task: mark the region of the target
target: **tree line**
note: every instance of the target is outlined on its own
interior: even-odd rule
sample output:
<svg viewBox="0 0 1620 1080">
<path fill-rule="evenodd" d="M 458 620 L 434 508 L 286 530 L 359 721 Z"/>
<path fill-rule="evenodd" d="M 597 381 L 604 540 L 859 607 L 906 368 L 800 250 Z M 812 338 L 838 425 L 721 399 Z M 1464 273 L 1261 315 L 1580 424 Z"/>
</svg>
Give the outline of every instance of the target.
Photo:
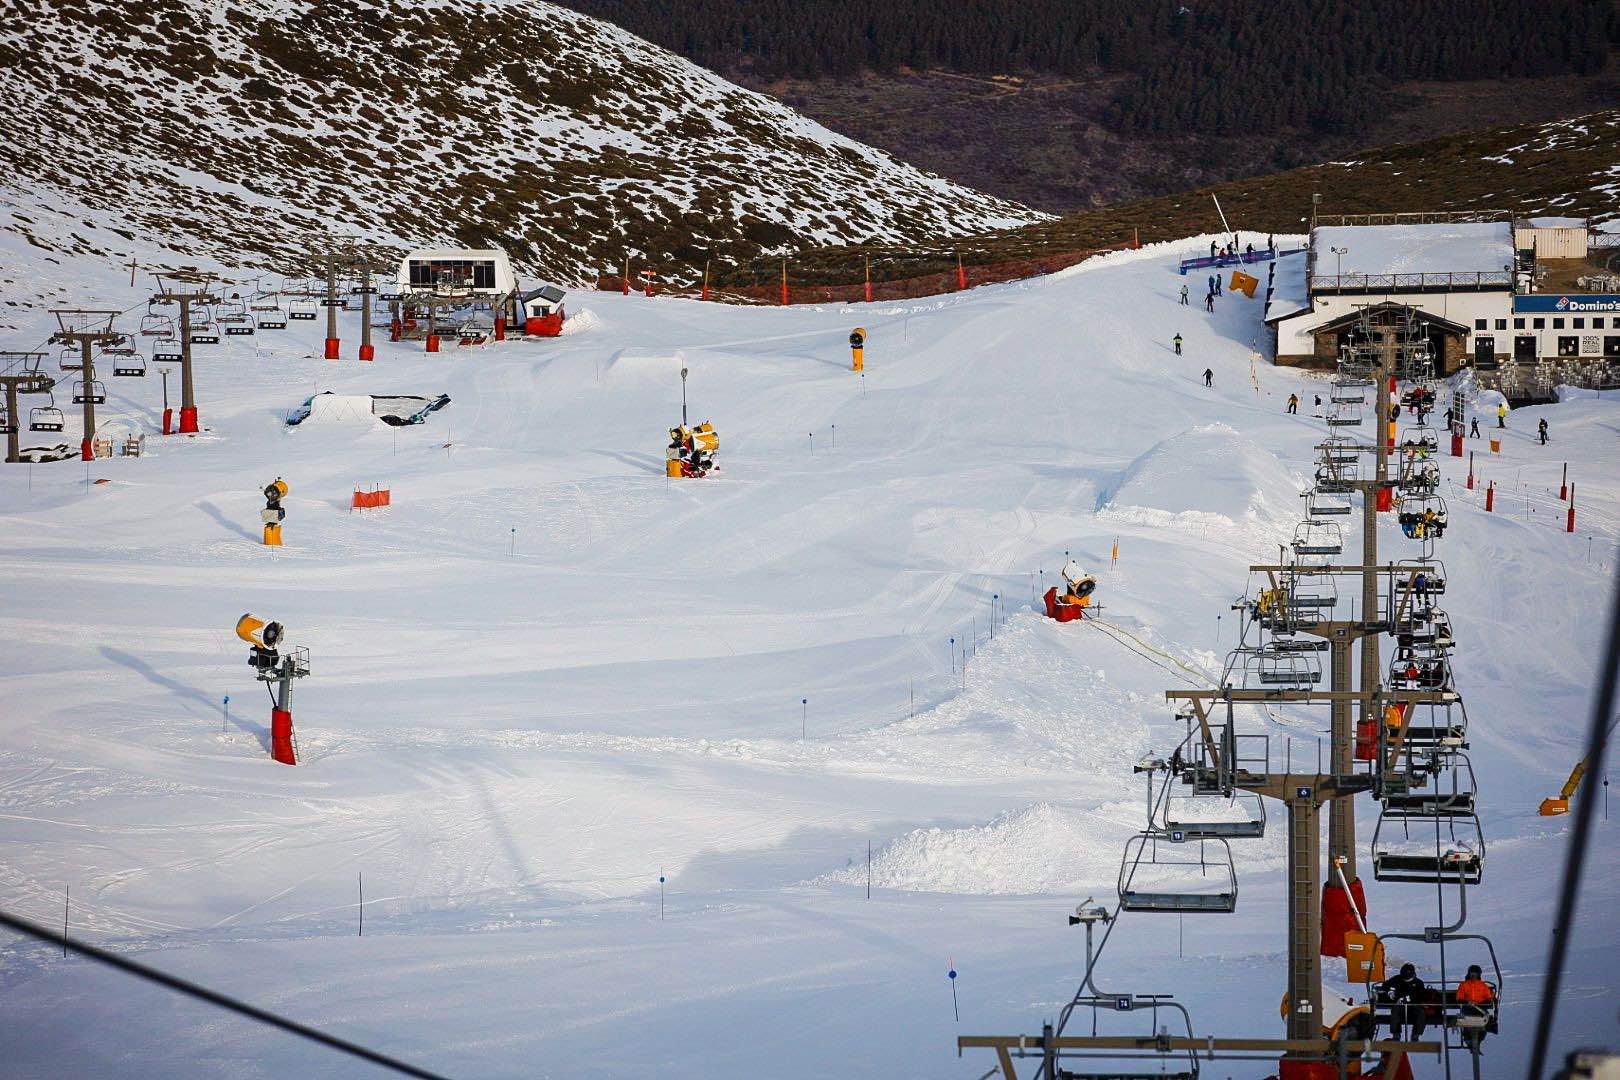
<svg viewBox="0 0 1620 1080">
<path fill-rule="evenodd" d="M 578 11 L 601 17 L 714 70 L 764 77 L 838 78 L 866 71 L 941 68 L 970 74 L 1128 74 L 1106 114 L 1110 125 L 1121 131 L 1234 135 L 1260 130 L 1354 131 L 1388 108 L 1396 85 L 1406 80 L 1447 80 L 1592 74 L 1604 69 L 1611 43 L 1620 39 L 1620 16 L 1612 0 L 1157 0 L 790 0 L 563 0 Z"/>
</svg>

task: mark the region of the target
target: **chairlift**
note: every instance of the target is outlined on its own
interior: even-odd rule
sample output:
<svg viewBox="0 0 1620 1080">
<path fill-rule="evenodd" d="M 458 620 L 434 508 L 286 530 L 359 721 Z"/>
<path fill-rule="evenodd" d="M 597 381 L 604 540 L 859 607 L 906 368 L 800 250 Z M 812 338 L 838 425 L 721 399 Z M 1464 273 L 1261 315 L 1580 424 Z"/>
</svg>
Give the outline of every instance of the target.
<svg viewBox="0 0 1620 1080">
<path fill-rule="evenodd" d="M 37 432 L 60 432 L 64 430 L 65 424 L 65 418 L 61 409 L 55 406 L 53 397 L 51 405 L 32 407 L 30 411 L 29 430 Z"/>
<path fill-rule="evenodd" d="M 1424 814 L 1401 811 L 1391 814 L 1386 806 L 1380 817 L 1371 842 L 1375 880 L 1402 883 L 1478 885 L 1482 880 L 1485 845 L 1483 831 L 1475 813 Z"/>
<path fill-rule="evenodd" d="M 1347 493 L 1337 492 L 1323 492 L 1314 490 L 1307 493 L 1307 512 L 1310 517 L 1316 518 L 1345 516 L 1353 513 L 1353 504 Z"/>
<path fill-rule="evenodd" d="M 1341 554 L 1343 550 L 1343 540 L 1341 528 L 1337 523 L 1307 520 L 1297 525 L 1291 547 L 1298 556 L 1332 556 Z"/>
<path fill-rule="evenodd" d="M 1345 402 L 1334 404 L 1326 416 L 1327 425 L 1335 428 L 1361 426 L 1363 422 L 1363 409 L 1361 405 L 1356 403 Z"/>
<path fill-rule="evenodd" d="M 105 404 L 106 396 L 104 384 L 99 380 L 89 380 L 79 379 L 74 381 L 72 400 L 74 404 Z"/>
<path fill-rule="evenodd" d="M 1329 400 L 1332 405 L 1364 404 L 1366 400 L 1366 390 L 1371 384 L 1370 380 L 1357 377 L 1340 377 L 1334 379 L 1330 391 Z"/>
<path fill-rule="evenodd" d="M 8 435 L 13 434 L 16 430 L 15 424 L 13 418 L 7 410 L 3 401 L 0 401 L 0 434 Z"/>
<path fill-rule="evenodd" d="M 1149 830 L 1139 833 L 1127 841 L 1118 881 L 1119 904 L 1122 911 L 1173 913 L 1230 913 L 1235 911 L 1238 887 L 1229 844 L 1224 838 L 1195 839 L 1177 830 Z"/>
<path fill-rule="evenodd" d="M 219 342 L 218 328 L 211 317 L 204 311 L 191 325 L 189 339 L 191 344 L 215 344 Z"/>
<path fill-rule="evenodd" d="M 1436 402 L 1436 391 L 1431 387 L 1423 382 L 1419 382 L 1403 392 L 1400 398 L 1400 404 L 1410 409 L 1432 410 Z"/>
<path fill-rule="evenodd" d="M 1420 562 L 1399 564 L 1396 568 L 1393 584 L 1397 593 L 1410 594 L 1414 599 L 1421 600 L 1444 594 L 1446 590 L 1446 577 L 1444 564 L 1437 560 L 1425 560 Z"/>
<path fill-rule="evenodd" d="M 313 321 L 317 317 L 319 306 L 313 298 L 294 298 L 290 303 L 287 316 L 290 321 Z"/>
<path fill-rule="evenodd" d="M 173 363 L 180 362 L 183 358 L 183 346 L 177 337 L 159 338 L 154 344 L 152 359 L 154 363 Z"/>
<path fill-rule="evenodd" d="M 1430 818 L 1474 815 L 1477 794 L 1477 781 L 1469 759 L 1463 753 L 1448 753 L 1444 762 L 1428 773 L 1419 787 L 1386 794 L 1383 799 L 1383 814 L 1391 818 Z"/>
<path fill-rule="evenodd" d="M 1468 725 L 1466 709 L 1459 698 L 1444 702 L 1406 703 L 1387 707 L 1385 715 L 1386 742 L 1404 748 L 1409 752 L 1429 753 L 1437 751 L 1454 752 L 1467 746 Z"/>
<path fill-rule="evenodd" d="M 278 304 L 272 304 L 265 307 L 255 307 L 255 319 L 257 330 L 278 330 L 285 329 L 287 325 L 287 317 Z"/>
<path fill-rule="evenodd" d="M 1410 539 L 1427 540 L 1439 539 L 1443 534 L 1448 522 L 1447 511 L 1443 498 L 1433 492 L 1408 496 L 1401 500 L 1397 515 L 1397 521 L 1404 536 Z"/>
<path fill-rule="evenodd" d="M 1261 796 L 1248 792 L 1237 792 L 1230 798 L 1219 795 L 1175 792 L 1179 784 L 1171 784 L 1167 791 L 1163 808 L 1164 832 L 1182 834 L 1189 841 L 1201 840 L 1258 838 L 1264 835 L 1266 824 L 1265 808 Z"/>
<path fill-rule="evenodd" d="M 1402 646 L 1427 645 L 1448 649 L 1454 646 L 1454 641 L 1451 621 L 1447 613 L 1433 606 L 1413 607 L 1406 619 L 1398 620 L 1395 629 L 1397 643 Z"/>
<path fill-rule="evenodd" d="M 83 371 L 83 352 L 79 346 L 69 346 L 61 349 L 58 355 L 58 362 L 60 369 L 65 372 L 70 371 Z"/>
<path fill-rule="evenodd" d="M 142 317 L 139 333 L 143 336 L 157 336 L 172 333 L 173 323 L 172 318 L 166 315 L 155 313 L 148 313 Z"/>
<path fill-rule="evenodd" d="M 1411 453 L 1420 459 L 1437 453 L 1439 448 L 1439 439 L 1436 429 L 1429 425 L 1423 424 L 1410 427 L 1399 445 L 1400 450 Z"/>
<path fill-rule="evenodd" d="M 145 358 L 138 352 L 131 349 L 127 355 L 120 355 L 115 358 L 112 369 L 112 374 L 116 377 L 142 377 L 146 375 L 147 370 Z"/>
<path fill-rule="evenodd" d="M 1438 463 L 1418 455 L 1402 455 L 1402 459 L 1397 486 L 1404 495 L 1420 495 L 1431 494 L 1438 491 L 1442 479 Z"/>
<path fill-rule="evenodd" d="M 1313 489 L 1316 493 L 1346 495 L 1356 490 L 1359 470 L 1353 465 L 1342 465 L 1323 463 L 1315 471 Z"/>
<path fill-rule="evenodd" d="M 249 336 L 255 333 L 256 324 L 254 318 L 245 312 L 233 313 L 221 317 L 219 322 L 226 336 Z"/>
<path fill-rule="evenodd" d="M 1315 656 L 1294 650 L 1277 648 L 1273 641 L 1258 647 L 1244 657 L 1243 681 L 1245 687 L 1272 690 L 1305 690 L 1311 688 L 1321 680 L 1322 672 Z"/>
</svg>

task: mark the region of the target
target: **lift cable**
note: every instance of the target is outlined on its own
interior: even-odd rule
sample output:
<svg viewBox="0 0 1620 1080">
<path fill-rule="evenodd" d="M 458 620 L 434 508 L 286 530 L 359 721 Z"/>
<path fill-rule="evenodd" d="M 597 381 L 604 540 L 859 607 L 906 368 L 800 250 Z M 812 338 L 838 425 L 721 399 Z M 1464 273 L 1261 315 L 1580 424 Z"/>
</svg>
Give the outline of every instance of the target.
<svg viewBox="0 0 1620 1080">
<path fill-rule="evenodd" d="M 1542 1076 L 1556 1013 L 1571 928 L 1598 800 L 1592 796 L 1590 780 L 1588 790 L 1577 802 L 1574 811 L 1576 817 L 1569 841 L 1546 967 L 1547 972 L 1527 1077 L 1537 1080 Z M 1620 567 L 1617 567 L 1617 582 L 1613 599 L 1606 645 L 1602 660 L 1587 746 L 1588 776 L 1602 775 L 1610 728 L 1610 719 L 1616 708 L 1617 685 L 1620 681 Z"/>
<path fill-rule="evenodd" d="M 443 1076 L 308 1026 L 101 948 L 77 940 L 55 930 L 0 910 L 0 924 L 26 936 L 63 947 L 88 958 L 186 995 L 361 1059 L 400 1074 L 430 1080 L 448 1080 Z"/>
</svg>

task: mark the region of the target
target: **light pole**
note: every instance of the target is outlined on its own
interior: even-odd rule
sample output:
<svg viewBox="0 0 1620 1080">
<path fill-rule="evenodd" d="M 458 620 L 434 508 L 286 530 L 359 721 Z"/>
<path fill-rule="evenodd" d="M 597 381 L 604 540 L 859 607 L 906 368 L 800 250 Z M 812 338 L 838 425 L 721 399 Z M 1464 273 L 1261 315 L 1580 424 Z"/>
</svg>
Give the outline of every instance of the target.
<svg viewBox="0 0 1620 1080">
<path fill-rule="evenodd" d="M 1335 246 L 1330 248 L 1331 252 L 1335 254 L 1336 258 L 1336 269 L 1337 285 L 1342 288 L 1342 259 L 1343 255 L 1348 253 L 1348 248 Z"/>
<path fill-rule="evenodd" d="M 687 425 L 686 383 L 689 373 L 689 369 L 684 365 L 680 370 L 682 398 L 682 423 L 683 427 Z"/>
</svg>

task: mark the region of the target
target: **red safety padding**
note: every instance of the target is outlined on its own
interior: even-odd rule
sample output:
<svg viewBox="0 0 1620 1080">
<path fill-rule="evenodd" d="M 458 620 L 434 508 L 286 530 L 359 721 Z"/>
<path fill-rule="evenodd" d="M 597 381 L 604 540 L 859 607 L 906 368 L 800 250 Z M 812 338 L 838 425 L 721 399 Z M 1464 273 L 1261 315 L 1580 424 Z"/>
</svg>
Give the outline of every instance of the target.
<svg viewBox="0 0 1620 1080">
<path fill-rule="evenodd" d="M 1084 606 L 1076 604 L 1062 604 L 1057 601 L 1057 587 L 1051 587 L 1043 597 L 1048 617 L 1060 622 L 1067 622 L 1083 618 Z"/>
<path fill-rule="evenodd" d="M 291 712 L 272 708 L 271 751 L 273 760 L 286 765 L 296 765 L 296 760 L 292 737 L 292 719 Z"/>
</svg>

